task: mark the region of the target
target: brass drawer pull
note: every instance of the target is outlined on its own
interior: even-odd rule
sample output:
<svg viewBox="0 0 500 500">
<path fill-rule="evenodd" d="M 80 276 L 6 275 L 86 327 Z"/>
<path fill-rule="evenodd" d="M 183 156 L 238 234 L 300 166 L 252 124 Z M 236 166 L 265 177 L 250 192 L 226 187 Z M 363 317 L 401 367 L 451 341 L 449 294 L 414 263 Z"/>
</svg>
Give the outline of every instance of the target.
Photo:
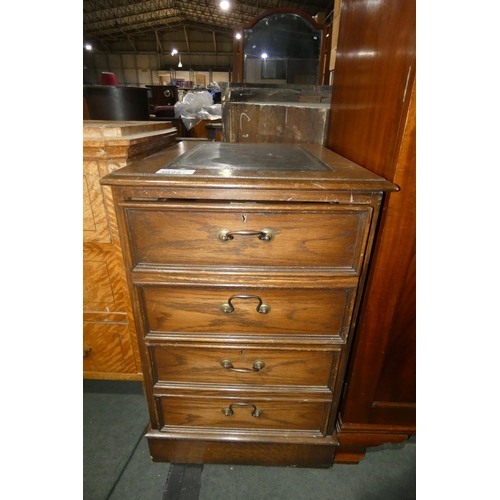
<svg viewBox="0 0 500 500">
<path fill-rule="evenodd" d="M 253 410 L 251 414 L 254 417 L 258 418 L 262 414 L 262 410 L 259 409 L 254 405 L 250 403 L 234 403 L 229 406 L 230 407 L 224 408 L 222 409 L 222 413 L 223 412 L 225 416 L 231 416 L 234 414 L 234 410 L 231 408 L 234 406 L 249 406 L 253 407 Z"/>
<path fill-rule="evenodd" d="M 231 303 L 232 300 L 236 298 L 245 299 L 257 299 L 259 302 L 256 309 L 258 313 L 262 314 L 266 314 L 270 312 L 271 308 L 268 304 L 263 303 L 261 297 L 254 295 L 250 295 L 240 294 L 238 295 L 234 295 L 229 298 L 227 303 L 223 303 L 220 307 L 220 311 L 227 314 L 234 312 L 234 307 Z"/>
<path fill-rule="evenodd" d="M 253 368 L 235 368 L 230 360 L 226 359 L 222 359 L 220 362 L 220 365 L 227 370 L 236 372 L 245 373 L 251 373 L 258 372 L 265 367 L 265 363 L 261 360 L 257 360 L 253 362 Z"/>
<path fill-rule="evenodd" d="M 260 231 L 245 230 L 237 231 L 231 231 L 226 229 L 222 229 L 217 233 L 217 237 L 220 242 L 225 243 L 234 239 L 234 236 L 258 236 L 258 239 L 264 242 L 271 242 L 274 238 L 274 232 L 270 229 L 264 229 Z"/>
</svg>

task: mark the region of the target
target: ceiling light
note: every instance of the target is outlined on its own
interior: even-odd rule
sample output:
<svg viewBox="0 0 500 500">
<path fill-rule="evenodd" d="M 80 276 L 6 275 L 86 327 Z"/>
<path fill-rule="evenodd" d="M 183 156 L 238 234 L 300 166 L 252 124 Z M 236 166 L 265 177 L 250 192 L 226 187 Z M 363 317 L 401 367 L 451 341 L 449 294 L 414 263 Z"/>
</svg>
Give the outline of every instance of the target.
<svg viewBox="0 0 500 500">
<path fill-rule="evenodd" d="M 92 51 L 92 46 L 90 44 L 86 44 L 85 47 L 85 49 L 90 51 L 91 49 Z"/>
<path fill-rule="evenodd" d="M 261 57 L 264 59 L 266 59 L 268 57 L 267 53 L 262 53 Z"/>
<path fill-rule="evenodd" d="M 230 5 L 228 0 L 222 0 L 219 5 L 222 10 L 228 10 Z"/>
<path fill-rule="evenodd" d="M 172 56 L 178 53 L 177 49 L 173 48 L 171 54 Z"/>
<path fill-rule="evenodd" d="M 240 33 L 236 33 L 235 37 L 237 38 L 235 39 L 239 39 L 237 40 L 241 39 L 241 34 Z"/>
<path fill-rule="evenodd" d="M 182 67 L 181 56 L 179 53 L 179 60 L 178 67 Z"/>
</svg>

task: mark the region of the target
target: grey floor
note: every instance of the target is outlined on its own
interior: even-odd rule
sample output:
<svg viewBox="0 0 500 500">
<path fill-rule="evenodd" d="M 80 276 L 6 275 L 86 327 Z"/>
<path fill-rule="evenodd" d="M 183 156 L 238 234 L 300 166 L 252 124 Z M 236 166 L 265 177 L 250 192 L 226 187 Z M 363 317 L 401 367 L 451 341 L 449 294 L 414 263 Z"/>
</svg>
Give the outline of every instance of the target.
<svg viewBox="0 0 500 500">
<path fill-rule="evenodd" d="M 143 437 L 148 421 L 147 407 L 140 382 L 83 381 L 83 500 L 183 500 L 179 497 L 167 499 L 165 491 L 171 465 L 167 463 L 155 463 L 151 461 L 146 441 Z M 334 465 L 330 470 L 271 467 L 219 465 L 203 465 L 199 500 L 213 500 L 221 498 L 240 500 L 409 500 L 416 499 L 416 439 L 413 437 L 401 445 L 385 445 L 367 450 L 365 459 L 356 465 Z"/>
</svg>

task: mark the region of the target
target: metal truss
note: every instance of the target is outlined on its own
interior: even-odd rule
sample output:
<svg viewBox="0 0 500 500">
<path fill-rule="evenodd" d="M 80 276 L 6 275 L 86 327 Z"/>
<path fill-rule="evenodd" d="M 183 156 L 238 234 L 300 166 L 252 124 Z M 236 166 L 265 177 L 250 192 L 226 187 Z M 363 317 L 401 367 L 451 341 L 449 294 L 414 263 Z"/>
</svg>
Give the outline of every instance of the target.
<svg viewBox="0 0 500 500">
<path fill-rule="evenodd" d="M 105 0 L 83 0 L 83 35 L 86 41 L 98 41 L 104 46 L 117 41 L 128 40 L 133 44 L 135 39 L 156 37 L 159 43 L 159 35 L 165 32 L 181 31 L 187 28 L 211 32 L 231 38 L 235 28 L 248 23 L 255 17 L 266 10 L 279 7 L 300 9 L 312 15 L 322 12 L 331 14 L 334 2 L 330 0 L 302 0 L 296 1 L 274 0 L 232 0 L 229 11 L 223 12 L 218 6 L 220 0 Z"/>
</svg>

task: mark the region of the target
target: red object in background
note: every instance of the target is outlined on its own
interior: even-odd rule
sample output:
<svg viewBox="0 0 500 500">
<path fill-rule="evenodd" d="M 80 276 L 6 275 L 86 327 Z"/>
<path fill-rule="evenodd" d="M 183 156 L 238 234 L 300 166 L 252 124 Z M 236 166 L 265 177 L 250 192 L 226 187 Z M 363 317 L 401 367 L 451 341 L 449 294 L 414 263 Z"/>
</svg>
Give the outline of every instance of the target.
<svg viewBox="0 0 500 500">
<path fill-rule="evenodd" d="M 154 109 L 154 113 L 156 117 L 175 117 L 175 106 L 156 106 Z"/>
<path fill-rule="evenodd" d="M 100 79 L 100 83 L 101 85 L 105 85 L 118 86 L 118 82 L 116 77 L 114 73 L 106 72 L 102 72 L 101 75 Z"/>
</svg>

